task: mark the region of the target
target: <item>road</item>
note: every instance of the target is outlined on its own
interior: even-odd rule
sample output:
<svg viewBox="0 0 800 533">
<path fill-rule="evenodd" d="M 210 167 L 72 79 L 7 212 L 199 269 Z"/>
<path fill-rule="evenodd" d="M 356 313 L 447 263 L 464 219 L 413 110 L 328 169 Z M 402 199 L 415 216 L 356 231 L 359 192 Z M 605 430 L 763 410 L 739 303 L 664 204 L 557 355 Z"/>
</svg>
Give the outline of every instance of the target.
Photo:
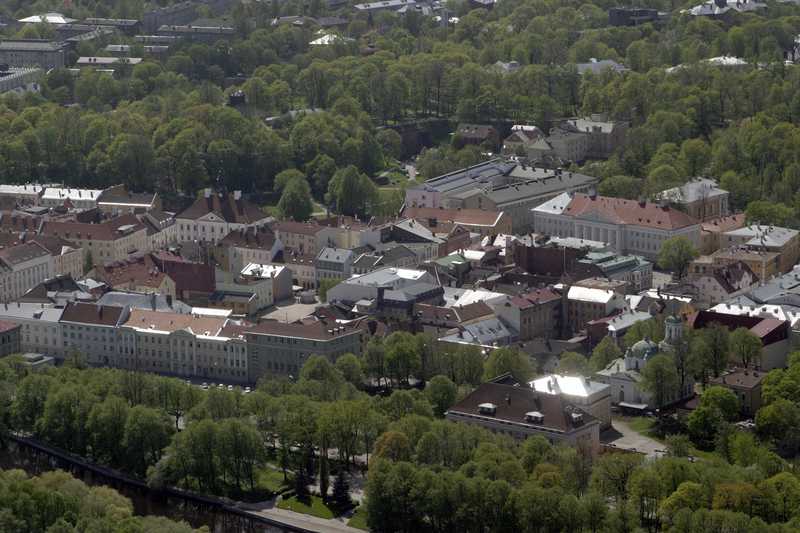
<svg viewBox="0 0 800 533">
<path fill-rule="evenodd" d="M 664 444 L 659 442 L 636 431 L 624 422 L 618 419 L 613 419 L 612 424 L 615 431 L 611 430 L 606 432 L 600 437 L 611 436 L 608 440 L 602 439 L 605 444 L 609 444 L 620 449 L 633 450 L 644 454 L 648 457 L 659 457 L 664 455 Z"/>
<path fill-rule="evenodd" d="M 331 519 L 324 519 L 279 508 L 275 506 L 277 500 L 273 499 L 268 502 L 241 507 L 253 514 L 273 519 L 285 523 L 289 525 L 323 533 L 331 532 L 336 533 L 363 533 L 362 530 L 348 526 L 346 522 L 349 518 L 350 514 L 343 517 Z"/>
</svg>

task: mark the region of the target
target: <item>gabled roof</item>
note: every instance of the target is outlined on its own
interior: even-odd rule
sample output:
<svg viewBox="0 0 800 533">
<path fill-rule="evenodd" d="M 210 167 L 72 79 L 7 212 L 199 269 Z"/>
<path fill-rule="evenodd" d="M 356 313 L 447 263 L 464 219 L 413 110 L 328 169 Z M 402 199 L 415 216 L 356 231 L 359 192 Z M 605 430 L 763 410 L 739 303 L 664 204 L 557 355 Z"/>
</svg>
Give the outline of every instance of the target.
<svg viewBox="0 0 800 533">
<path fill-rule="evenodd" d="M 578 218 L 587 218 L 596 217 L 617 224 L 625 224 L 656 229 L 671 230 L 683 228 L 698 224 L 699 222 L 684 212 L 666 206 L 662 206 L 649 202 L 643 202 L 619 198 L 576 193 L 569 204 L 563 211 L 563 215 Z"/>
<path fill-rule="evenodd" d="M 45 221 L 40 232 L 45 235 L 54 235 L 68 240 L 75 239 L 84 239 L 109 241 L 118 239 L 135 232 L 147 229 L 134 214 L 125 214 L 100 223 L 88 223 L 73 221 Z"/>
<path fill-rule="evenodd" d="M 60 319 L 61 322 L 72 322 L 106 326 L 117 326 L 123 313 L 123 308 L 118 307 L 98 305 L 94 303 L 68 303 Z"/>
<path fill-rule="evenodd" d="M 196 220 L 213 213 L 226 222 L 230 223 L 251 224 L 269 218 L 266 214 L 257 207 L 241 197 L 236 199 L 234 194 L 226 193 L 212 193 L 207 196 L 200 197 L 189 207 L 179 214 L 176 218 Z"/>
<path fill-rule="evenodd" d="M 532 290 L 528 292 L 513 297 L 509 300 L 511 304 L 521 309 L 525 309 L 553 301 L 561 299 L 561 295 L 551 287 L 545 287 Z"/>
<path fill-rule="evenodd" d="M 171 333 L 180 330 L 188 331 L 196 335 L 217 336 L 227 322 L 225 318 L 202 316 L 172 312 L 132 309 L 129 317 L 124 324 L 125 326 L 142 330 L 152 330 Z"/>
<path fill-rule="evenodd" d="M 276 241 L 275 235 L 271 229 L 265 226 L 261 227 L 235 230 L 231 231 L 228 235 L 219 242 L 219 246 L 232 246 L 242 248 L 266 250 L 271 250 Z"/>
</svg>

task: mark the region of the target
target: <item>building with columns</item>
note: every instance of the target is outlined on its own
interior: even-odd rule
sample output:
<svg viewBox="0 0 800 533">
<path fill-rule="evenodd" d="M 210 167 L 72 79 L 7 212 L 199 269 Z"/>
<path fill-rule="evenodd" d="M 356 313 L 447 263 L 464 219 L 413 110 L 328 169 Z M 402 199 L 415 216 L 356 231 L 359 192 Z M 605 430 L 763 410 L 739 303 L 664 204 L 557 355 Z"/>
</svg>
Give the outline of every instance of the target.
<svg viewBox="0 0 800 533">
<path fill-rule="evenodd" d="M 697 220 L 683 212 L 668 206 L 647 202 L 579 193 L 564 193 L 532 209 L 533 231 L 543 234 L 605 242 L 618 254 L 637 254 L 649 259 L 656 259 L 664 241 L 677 236 L 683 236 L 699 247 L 701 225 Z"/>
</svg>

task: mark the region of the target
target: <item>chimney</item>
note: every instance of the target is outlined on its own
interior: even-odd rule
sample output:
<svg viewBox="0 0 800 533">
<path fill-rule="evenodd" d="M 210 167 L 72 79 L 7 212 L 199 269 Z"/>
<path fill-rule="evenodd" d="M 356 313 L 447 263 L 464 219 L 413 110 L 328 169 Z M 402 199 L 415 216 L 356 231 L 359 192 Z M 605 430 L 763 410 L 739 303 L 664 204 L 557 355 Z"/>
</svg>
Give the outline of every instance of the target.
<svg viewBox="0 0 800 533">
<path fill-rule="evenodd" d="M 235 190 L 233 193 L 234 200 L 238 201 L 241 200 L 242 194 L 241 195 L 241 190 Z"/>
<path fill-rule="evenodd" d="M 154 312 L 156 309 L 157 296 L 156 293 L 151 293 L 151 307 Z"/>
<path fill-rule="evenodd" d="M 205 188 L 204 191 L 204 196 L 206 199 L 210 198 L 212 190 L 211 188 Z"/>
</svg>

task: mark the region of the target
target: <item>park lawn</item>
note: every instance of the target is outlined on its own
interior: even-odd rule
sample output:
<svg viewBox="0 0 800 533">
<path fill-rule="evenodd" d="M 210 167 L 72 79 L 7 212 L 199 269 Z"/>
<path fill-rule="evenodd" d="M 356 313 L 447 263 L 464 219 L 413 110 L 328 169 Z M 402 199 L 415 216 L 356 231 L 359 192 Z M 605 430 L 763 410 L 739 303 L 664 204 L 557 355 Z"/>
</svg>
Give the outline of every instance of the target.
<svg viewBox="0 0 800 533">
<path fill-rule="evenodd" d="M 297 500 L 295 496 L 288 498 L 282 498 L 277 505 L 278 508 L 292 511 L 313 516 L 324 519 L 333 519 L 335 515 L 332 510 L 325 505 L 321 497 L 312 495 L 310 498 L 310 504 L 306 504 Z"/>
<path fill-rule="evenodd" d="M 367 531 L 369 530 L 367 523 L 367 512 L 365 507 L 366 506 L 362 505 L 358 507 L 353 515 L 347 523 L 348 526 Z"/>
<path fill-rule="evenodd" d="M 663 439 L 656 435 L 653 429 L 655 422 L 655 418 L 647 417 L 630 417 L 626 416 L 624 417 L 619 417 L 620 420 L 628 425 L 633 430 L 642 435 L 663 443 Z"/>
<path fill-rule="evenodd" d="M 284 481 L 284 477 L 281 471 L 269 467 L 265 467 L 258 472 L 257 477 L 257 485 L 259 489 L 275 493 L 279 492 L 288 485 Z M 289 483 L 291 483 L 291 476 L 289 479 Z"/>
</svg>

